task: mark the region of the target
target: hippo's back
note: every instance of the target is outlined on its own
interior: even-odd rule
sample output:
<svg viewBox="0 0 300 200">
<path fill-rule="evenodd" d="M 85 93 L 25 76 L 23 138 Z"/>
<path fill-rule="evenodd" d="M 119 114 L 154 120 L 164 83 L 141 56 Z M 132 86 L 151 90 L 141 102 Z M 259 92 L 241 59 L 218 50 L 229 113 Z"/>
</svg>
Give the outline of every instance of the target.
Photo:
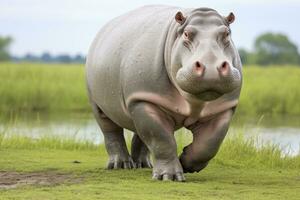
<svg viewBox="0 0 300 200">
<path fill-rule="evenodd" d="M 91 101 L 97 104 L 106 115 L 116 123 L 122 127 L 133 130 L 134 126 L 127 112 L 126 101 L 127 96 L 136 91 L 155 91 L 155 84 L 151 84 L 159 79 L 166 82 L 166 83 L 159 83 L 159 89 L 162 90 L 164 84 L 167 89 L 167 75 L 163 65 L 164 47 L 169 25 L 178 8 L 165 6 L 147 6 L 138 9 L 116 18 L 111 21 L 100 30 L 92 44 L 89 52 L 87 56 L 86 71 L 88 89 Z"/>
</svg>

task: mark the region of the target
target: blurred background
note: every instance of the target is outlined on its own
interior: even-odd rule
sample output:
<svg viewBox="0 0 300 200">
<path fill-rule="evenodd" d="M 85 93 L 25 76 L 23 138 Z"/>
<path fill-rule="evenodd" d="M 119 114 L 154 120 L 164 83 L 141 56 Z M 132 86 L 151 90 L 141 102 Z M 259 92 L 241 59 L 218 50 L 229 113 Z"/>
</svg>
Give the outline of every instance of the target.
<svg viewBox="0 0 300 200">
<path fill-rule="evenodd" d="M 36 138 L 44 134 L 67 135 L 100 143 L 102 139 L 95 121 L 92 117 L 86 94 L 84 75 L 84 67 L 85 57 L 92 41 L 99 29 L 113 18 L 126 12 L 147 4 L 163 4 L 184 7 L 210 7 L 215 9 L 224 16 L 231 12 L 235 12 L 236 20 L 231 26 L 235 44 L 239 50 L 244 67 L 244 83 L 239 106 L 230 131 L 242 130 L 246 135 L 257 134 L 266 142 L 271 142 L 280 144 L 285 153 L 293 155 L 299 154 L 300 136 L 300 59 L 299 51 L 300 39 L 299 31 L 300 1 L 292 0 L 246 0 L 242 1 L 234 0 L 220 1 L 172 0 L 142 0 L 122 1 L 112 0 L 108 1 L 88 0 L 53 0 L 49 1 L 27 0 L 0 0 L 0 132 L 7 134 L 18 134 Z"/>
</svg>

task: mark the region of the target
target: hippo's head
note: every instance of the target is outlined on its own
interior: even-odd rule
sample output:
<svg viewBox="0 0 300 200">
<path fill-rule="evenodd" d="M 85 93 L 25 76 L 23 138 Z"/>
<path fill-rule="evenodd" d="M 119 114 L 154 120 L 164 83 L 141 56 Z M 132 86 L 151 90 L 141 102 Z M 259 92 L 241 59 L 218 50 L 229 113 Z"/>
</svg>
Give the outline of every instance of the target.
<svg viewBox="0 0 300 200">
<path fill-rule="evenodd" d="M 241 65 L 239 56 L 231 38 L 231 31 L 229 25 L 234 22 L 235 17 L 233 13 L 231 13 L 226 17 L 221 16 L 214 10 L 207 8 L 202 8 L 191 11 L 186 17 L 180 12 L 177 13 L 175 17 L 176 23 L 176 34 L 170 56 L 171 62 L 169 73 L 176 86 L 186 93 L 194 96 L 201 100 L 208 101 L 213 100 L 240 87 L 242 78 L 241 73 Z"/>
</svg>

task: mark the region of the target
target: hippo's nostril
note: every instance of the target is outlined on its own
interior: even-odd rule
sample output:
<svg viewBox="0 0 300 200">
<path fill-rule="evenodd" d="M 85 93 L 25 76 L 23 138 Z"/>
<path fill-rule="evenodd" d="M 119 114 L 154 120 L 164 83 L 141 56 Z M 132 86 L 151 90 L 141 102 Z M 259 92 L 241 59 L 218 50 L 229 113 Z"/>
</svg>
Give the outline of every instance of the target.
<svg viewBox="0 0 300 200">
<path fill-rule="evenodd" d="M 205 67 L 201 62 L 197 61 L 196 61 L 194 65 L 194 69 L 196 74 L 200 76 L 202 75 L 205 69 Z"/>
<path fill-rule="evenodd" d="M 225 61 L 224 63 L 223 61 L 222 68 L 222 69 L 226 69 L 228 65 L 229 64 Z"/>
<path fill-rule="evenodd" d="M 228 74 L 229 72 L 229 67 L 230 69 L 228 62 L 225 61 L 217 68 L 220 74 L 224 76 Z"/>
</svg>

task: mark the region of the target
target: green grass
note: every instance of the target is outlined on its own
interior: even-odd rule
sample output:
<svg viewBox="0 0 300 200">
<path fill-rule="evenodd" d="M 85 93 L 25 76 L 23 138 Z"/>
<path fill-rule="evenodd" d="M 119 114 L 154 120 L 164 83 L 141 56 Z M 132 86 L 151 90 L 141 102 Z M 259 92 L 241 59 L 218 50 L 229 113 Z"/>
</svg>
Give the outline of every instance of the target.
<svg viewBox="0 0 300 200">
<path fill-rule="evenodd" d="M 33 150 L 43 148 L 53 149 L 72 150 L 97 150 L 102 148 L 102 146 L 97 146 L 87 141 L 76 141 L 73 139 L 67 138 L 63 138 L 52 136 L 43 136 L 43 137 L 39 139 L 35 139 L 18 135 L 11 135 L 7 137 L 6 138 L 4 134 L 0 134 L 0 148 L 3 149 L 20 149 Z"/>
<path fill-rule="evenodd" d="M 48 186 L 35 185 L 23 186 L 13 189 L 0 189 L 0 199 L 85 199 L 261 199 L 265 200 L 272 199 L 298 199 L 300 194 L 300 156 L 294 157 L 283 157 L 277 146 L 267 145 L 256 149 L 256 139 L 245 140 L 241 134 L 228 136 L 216 157 L 211 162 L 206 169 L 198 173 L 186 174 L 187 182 L 183 183 L 169 182 L 159 182 L 151 180 L 151 170 L 147 169 L 139 170 L 104 170 L 107 158 L 103 145 L 97 146 L 90 143 L 84 143 L 70 139 L 52 138 L 43 138 L 39 140 L 34 140 L 22 137 L 4 137 L 3 133 L 0 139 L 0 171 L 15 171 L 24 173 L 35 172 L 53 172 L 70 174 L 75 177 L 81 177 L 82 181 L 75 183 L 70 182 Z M 179 142 L 179 152 L 188 141 L 182 133 L 178 136 Z M 77 165 L 74 160 L 81 161 Z"/>
<path fill-rule="evenodd" d="M 84 75 L 84 65 L 43 64 L 33 63 L 0 63 L 0 113 L 16 113 L 22 111 L 30 112 L 34 111 L 41 112 L 59 112 L 82 111 L 90 111 L 90 107 L 88 103 Z M 246 66 L 243 71 L 244 75 L 244 82 L 240 102 L 237 113 L 243 115 L 279 115 L 283 114 L 296 115 L 300 115 L 300 67 L 286 66 L 261 67 L 255 66 Z"/>
<path fill-rule="evenodd" d="M 279 168 L 283 168 L 300 169 L 300 153 L 297 157 L 284 156 L 278 145 L 262 143 L 257 137 L 245 138 L 241 129 L 239 132 L 233 133 L 229 133 L 220 151 L 215 158 L 215 162 L 223 165 L 229 165 L 233 167 L 251 168 L 254 167 Z M 0 149 L 18 149 L 22 150 L 51 149 L 57 150 L 84 151 L 86 150 L 91 151 L 96 151 L 105 152 L 104 144 L 96 145 L 88 141 L 80 141 L 69 137 L 47 136 L 43 136 L 39 139 L 35 139 L 23 136 L 10 134 L 0 133 Z M 191 136 L 185 129 L 181 129 L 176 132 L 176 137 L 178 149 L 178 153 L 181 153 L 183 148 L 193 140 Z M 130 142 L 128 142 L 128 147 L 130 150 Z M 129 141 L 131 137 L 127 137 L 127 141 Z"/>
<path fill-rule="evenodd" d="M 79 111 L 86 111 L 91 109 L 88 104 L 84 74 L 84 67 L 80 65 L 44 64 L 32 63 L 23 63 L 19 64 L 15 63 L 0 63 L 0 111 L 8 113 L 12 112 L 29 111 L 50 112 Z"/>
<path fill-rule="evenodd" d="M 240 104 L 237 111 L 241 114 L 254 115 L 262 115 L 266 114 L 273 115 L 300 115 L 300 67 L 277 66 L 269 67 L 249 66 L 251 67 L 244 67 L 244 83 L 240 99 Z"/>
</svg>

